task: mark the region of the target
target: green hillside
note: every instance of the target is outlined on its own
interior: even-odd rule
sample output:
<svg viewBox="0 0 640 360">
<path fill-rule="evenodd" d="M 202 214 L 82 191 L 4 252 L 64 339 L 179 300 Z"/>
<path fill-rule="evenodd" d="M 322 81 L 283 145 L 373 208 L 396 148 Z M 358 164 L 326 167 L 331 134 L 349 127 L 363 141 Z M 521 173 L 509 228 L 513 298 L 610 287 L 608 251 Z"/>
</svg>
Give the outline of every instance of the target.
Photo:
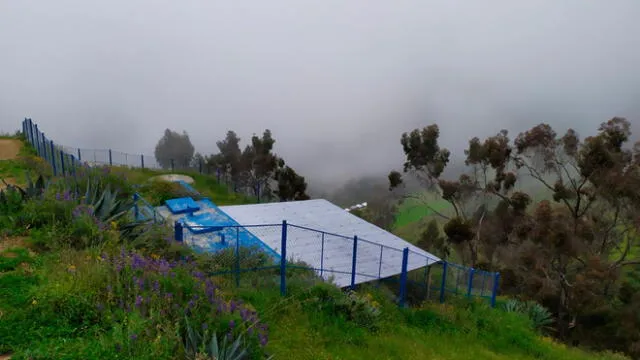
<svg viewBox="0 0 640 360">
<path fill-rule="evenodd" d="M 156 203 L 180 193 L 180 189 L 169 184 L 147 182 L 156 172 L 115 168 L 88 170 L 71 177 L 52 179 L 43 194 L 30 190 L 24 199 L 16 191 L 6 190 L 0 200 L 0 352 L 17 359 L 214 359 L 206 354 L 214 337 L 221 345 L 236 341 L 250 359 L 364 359 L 624 359 L 614 354 L 597 354 L 569 348 L 542 336 L 544 329 L 524 314 L 506 311 L 501 303 L 495 310 L 482 303 L 453 298 L 445 304 L 426 303 L 417 308 L 398 309 L 391 293 L 383 287 L 363 286 L 355 293 L 345 293 L 305 271 L 288 271 L 287 297 L 280 296 L 278 272 L 271 270 L 244 274 L 238 288 L 232 278 L 206 276 L 209 272 L 229 266 L 228 254 L 196 254 L 188 248 L 171 240 L 171 229 L 147 223 L 141 232 L 127 232 L 133 222 L 125 216 L 115 218 L 113 213 L 127 204 L 127 195 L 138 189 L 149 202 Z M 46 167 L 26 146 L 17 159 L 0 161 L 0 176 L 28 186 L 26 174 L 47 173 Z M 253 200 L 229 192 L 211 178 L 195 175 L 195 188 L 218 204 L 248 203 Z M 82 187 L 88 184 L 111 202 L 104 212 L 92 213 L 86 205 L 89 199 L 75 196 L 68 191 L 72 185 Z M 266 260 L 260 255 L 252 255 L 243 260 L 258 265 Z M 117 188 L 123 196 L 111 196 L 109 191 Z M 409 224 L 413 215 L 405 215 Z"/>
</svg>

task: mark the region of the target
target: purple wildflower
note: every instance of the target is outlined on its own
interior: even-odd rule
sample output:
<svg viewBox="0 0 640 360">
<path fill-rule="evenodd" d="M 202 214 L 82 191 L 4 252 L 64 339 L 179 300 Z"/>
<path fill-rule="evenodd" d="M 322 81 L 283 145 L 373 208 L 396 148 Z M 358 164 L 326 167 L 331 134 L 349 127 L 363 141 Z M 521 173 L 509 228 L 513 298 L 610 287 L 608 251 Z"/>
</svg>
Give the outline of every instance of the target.
<svg viewBox="0 0 640 360">
<path fill-rule="evenodd" d="M 136 283 L 139 289 L 142 291 L 144 290 L 145 280 L 144 278 L 139 278 Z"/>
<path fill-rule="evenodd" d="M 196 279 L 200 280 L 204 280 L 205 276 L 204 273 L 203 273 L 199 271 L 194 271 L 192 274 Z"/>
<path fill-rule="evenodd" d="M 153 288 L 154 292 L 159 292 L 160 288 L 160 285 L 158 280 L 155 280 L 153 284 Z"/>
<path fill-rule="evenodd" d="M 138 337 L 137 334 L 134 333 L 130 335 L 130 339 L 133 341 L 137 340 Z"/>
<path fill-rule="evenodd" d="M 268 337 L 265 335 L 259 335 L 259 338 L 260 344 L 262 347 L 266 346 L 268 341 Z"/>
<path fill-rule="evenodd" d="M 230 329 L 234 329 L 235 327 L 235 322 L 234 320 L 230 320 L 229 323 L 229 327 Z"/>
<path fill-rule="evenodd" d="M 132 257 L 132 261 L 131 266 L 133 270 L 142 269 L 146 266 L 146 262 L 144 258 L 139 255 L 135 253 L 134 253 Z"/>
<path fill-rule="evenodd" d="M 136 298 L 135 302 L 135 306 L 138 307 L 142 306 L 141 305 L 144 301 L 143 297 L 140 295 L 139 294 Z"/>
</svg>

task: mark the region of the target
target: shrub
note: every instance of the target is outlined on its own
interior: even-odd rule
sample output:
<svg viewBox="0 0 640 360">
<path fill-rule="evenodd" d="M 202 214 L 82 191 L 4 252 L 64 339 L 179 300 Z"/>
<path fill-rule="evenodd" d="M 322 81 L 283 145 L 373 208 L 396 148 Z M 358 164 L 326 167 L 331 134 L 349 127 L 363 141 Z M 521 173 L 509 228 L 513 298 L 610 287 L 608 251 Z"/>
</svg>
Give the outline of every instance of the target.
<svg viewBox="0 0 640 360">
<path fill-rule="evenodd" d="M 529 301 L 523 302 L 516 299 L 509 299 L 502 307 L 503 311 L 510 312 L 520 313 L 527 316 L 531 322 L 533 328 L 540 333 L 547 333 L 552 330 L 551 324 L 554 322 L 552 314 L 548 309 L 534 301 Z"/>
<path fill-rule="evenodd" d="M 193 195 L 177 182 L 173 182 L 158 180 L 152 180 L 141 186 L 140 190 L 151 203 L 151 204 L 156 206 L 163 205 L 166 200 L 183 197 L 193 197 Z"/>
<path fill-rule="evenodd" d="M 305 302 L 310 310 L 322 312 L 329 316 L 342 316 L 346 320 L 358 326 L 371 331 L 376 331 L 379 327 L 378 320 L 380 316 L 380 305 L 368 294 L 364 296 L 352 291 L 345 293 L 338 288 L 330 284 L 320 283 L 312 287 L 308 294 Z"/>
</svg>

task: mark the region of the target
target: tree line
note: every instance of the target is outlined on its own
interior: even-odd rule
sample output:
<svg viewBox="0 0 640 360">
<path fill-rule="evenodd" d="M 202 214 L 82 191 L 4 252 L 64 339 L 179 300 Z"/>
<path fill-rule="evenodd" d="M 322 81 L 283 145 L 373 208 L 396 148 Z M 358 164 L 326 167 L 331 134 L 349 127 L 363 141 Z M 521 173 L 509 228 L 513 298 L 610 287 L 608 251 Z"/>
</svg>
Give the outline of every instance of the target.
<svg viewBox="0 0 640 360">
<path fill-rule="evenodd" d="M 637 357 L 640 353 L 640 240 L 640 143 L 630 144 L 630 123 L 626 119 L 617 117 L 601 124 L 596 135 L 581 139 L 576 131 L 569 129 L 565 134 L 557 134 L 549 124 L 540 124 L 511 139 L 505 129 L 483 140 L 476 137 L 470 140 L 464 154 L 468 171 L 453 180 L 442 176 L 452 154 L 439 144 L 440 128 L 435 124 L 402 134 L 400 141 L 406 158 L 401 171 L 391 171 L 388 176 L 390 189 L 401 188 L 406 177 L 419 179 L 425 190 L 434 192 L 451 205 L 451 213 L 444 213 L 431 209 L 438 219 L 426 226 L 419 244 L 425 249 L 443 257 L 452 256 L 474 268 L 500 272 L 502 276 L 500 287 L 503 294 L 526 300 L 535 300 L 549 308 L 555 315 L 554 336 L 569 343 L 620 350 Z M 522 179 L 535 180 L 545 192 L 536 194 L 516 186 Z"/>
<path fill-rule="evenodd" d="M 235 191 L 258 197 L 262 200 L 271 201 L 276 200 L 281 201 L 308 200 L 306 179 L 286 164 L 283 158 L 273 152 L 275 141 L 270 130 L 266 128 L 261 137 L 253 135 L 250 142 L 241 150 L 240 139 L 234 131 L 228 131 L 225 138 L 216 142 L 218 152 L 208 155 L 196 152 L 187 132 L 180 133 L 166 128 L 163 136 L 158 142 L 155 149 L 155 159 L 163 169 L 182 168 L 205 168 L 208 173 L 212 173 L 232 184 Z"/>
</svg>

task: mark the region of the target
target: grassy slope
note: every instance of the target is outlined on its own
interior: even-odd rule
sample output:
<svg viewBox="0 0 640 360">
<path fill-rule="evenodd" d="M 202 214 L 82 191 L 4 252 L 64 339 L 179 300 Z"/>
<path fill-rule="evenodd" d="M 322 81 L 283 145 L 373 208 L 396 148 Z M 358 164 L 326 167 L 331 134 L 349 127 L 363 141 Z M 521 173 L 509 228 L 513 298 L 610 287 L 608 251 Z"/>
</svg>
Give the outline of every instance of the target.
<svg viewBox="0 0 640 360">
<path fill-rule="evenodd" d="M 245 299 L 255 306 L 261 316 L 270 326 L 271 338 L 268 348 L 279 359 L 536 359 L 612 359 L 616 357 L 591 354 L 559 345 L 535 335 L 529 328 L 526 319 L 479 305 L 465 310 L 463 303 L 456 307 L 449 305 L 428 305 L 423 309 L 400 310 L 389 300 L 384 292 L 368 289 L 382 306 L 380 329 L 374 333 L 359 327 L 339 316 L 310 308 L 305 294 L 310 286 L 306 283 L 290 283 L 289 297 L 281 298 L 275 284 L 263 279 L 250 285 L 247 275 L 239 289 L 228 285 L 225 290 Z M 59 264 L 64 253 L 30 255 L 21 249 L 0 252 L 0 334 L 12 335 L 10 341 L 0 337 L 0 352 L 10 350 L 27 351 L 45 358 L 63 358 L 62 354 L 67 353 L 69 358 L 79 358 L 78 353 L 88 353 L 104 345 L 104 334 L 77 328 L 68 328 L 53 317 L 43 324 L 40 318 L 29 317 L 28 308 L 35 305 L 33 300 L 44 289 L 51 289 L 53 278 L 67 286 L 72 279 Z M 205 178 L 196 176 L 196 188 L 220 203 L 242 203 L 250 201 L 225 192 L 224 188 Z M 132 181 L 143 182 L 156 173 L 140 170 L 123 170 Z M 29 167 L 17 162 L 8 168 L 24 170 Z M 78 259 L 90 256 L 88 251 L 75 254 Z"/>
</svg>

